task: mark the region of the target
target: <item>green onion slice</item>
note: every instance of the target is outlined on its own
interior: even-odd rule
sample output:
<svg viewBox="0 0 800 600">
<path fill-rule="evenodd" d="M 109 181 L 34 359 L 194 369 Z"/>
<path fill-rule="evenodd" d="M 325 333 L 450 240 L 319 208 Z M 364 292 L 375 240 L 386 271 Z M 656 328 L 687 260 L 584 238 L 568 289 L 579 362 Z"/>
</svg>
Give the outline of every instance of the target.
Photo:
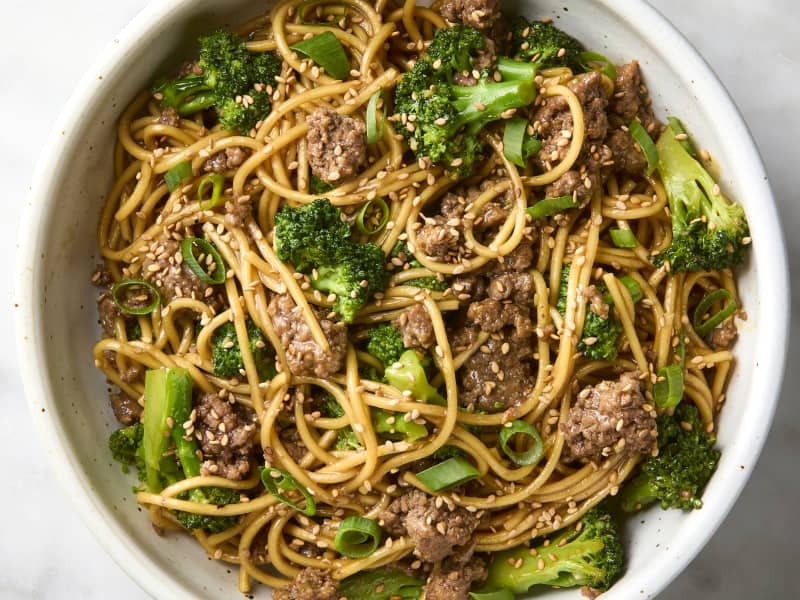
<svg viewBox="0 0 800 600">
<path fill-rule="evenodd" d="M 309 58 L 319 66 L 325 69 L 325 72 L 335 79 L 344 80 L 350 75 L 350 64 L 343 46 L 334 33 L 327 30 L 308 39 L 303 40 L 291 46 L 292 50 Z"/>
<path fill-rule="evenodd" d="M 671 408 L 677 406 L 681 401 L 683 397 L 684 387 L 684 373 L 683 368 L 679 363 L 674 363 L 666 366 L 659 370 L 658 375 L 658 380 L 655 384 L 653 390 L 654 399 L 658 408 L 663 409 Z"/>
<path fill-rule="evenodd" d="M 614 64 L 605 56 L 599 53 L 590 51 L 585 51 L 578 54 L 578 59 L 580 66 L 587 70 L 585 71 L 597 70 L 596 67 L 599 66 L 599 71 L 615 82 L 617 74 Z"/>
<path fill-rule="evenodd" d="M 174 191 L 181 183 L 185 179 L 192 175 L 191 161 L 184 161 L 177 164 L 166 172 L 164 175 L 164 180 L 170 192 Z"/>
<path fill-rule="evenodd" d="M 694 311 L 693 326 L 697 334 L 702 337 L 708 334 L 726 319 L 736 312 L 737 308 L 737 304 L 732 294 L 726 289 L 722 288 L 708 293 L 700 302 Z M 722 309 L 710 316 L 707 320 L 703 321 L 703 317 L 712 306 L 721 299 L 726 302 Z"/>
<path fill-rule="evenodd" d="M 527 213 L 534 219 L 549 216 L 560 213 L 568 209 L 577 207 L 578 205 L 574 197 L 569 195 L 543 199 L 527 209 Z"/>
<path fill-rule="evenodd" d="M 216 173 L 214 174 L 209 174 L 203 177 L 200 182 L 197 189 L 197 196 L 199 204 L 201 210 L 210 210 L 216 207 L 221 200 L 225 179 L 224 175 Z M 207 197 L 209 186 L 211 189 L 210 196 Z"/>
<path fill-rule="evenodd" d="M 280 469 L 273 467 L 261 468 L 261 480 L 266 489 L 281 502 L 294 509 L 308 516 L 314 516 L 316 513 L 316 504 L 313 497 L 305 487 L 298 483 L 296 479 L 290 474 Z M 291 492 L 296 491 L 300 492 L 305 499 L 305 509 L 286 496 L 283 492 Z"/>
<path fill-rule="evenodd" d="M 511 162 L 520 167 L 525 167 L 529 157 L 539 151 L 541 147 L 541 143 L 538 139 L 527 135 L 528 120 L 522 117 L 514 117 L 507 120 L 505 125 L 503 141 L 503 151 L 506 158 Z"/>
<path fill-rule="evenodd" d="M 626 275 L 619 278 L 619 280 L 626 288 L 631 297 L 631 298 L 635 305 L 637 303 L 643 298 L 643 293 L 641 287 L 638 282 L 629 276 Z"/>
<path fill-rule="evenodd" d="M 635 248 L 637 244 L 635 236 L 630 230 L 624 229 L 610 229 L 609 233 L 614 246 L 620 248 Z"/>
<path fill-rule="evenodd" d="M 382 530 L 375 520 L 359 516 L 349 516 L 342 521 L 334 539 L 335 547 L 340 554 L 352 558 L 362 558 L 372 555 L 379 546 L 382 539 Z"/>
<path fill-rule="evenodd" d="M 486 592 L 470 592 L 470 597 L 474 600 L 514 600 L 515 596 L 514 593 L 507 589 L 503 588 L 504 589 Z"/>
<path fill-rule="evenodd" d="M 159 305 L 161 301 L 160 294 L 154 285 L 149 282 L 142 279 L 126 279 L 115 283 L 111 290 L 112 299 L 119 309 L 126 314 L 137 316 L 146 315 L 152 313 Z"/>
<path fill-rule="evenodd" d="M 537 430 L 531 425 L 525 421 L 521 420 L 514 420 L 509 426 L 505 426 L 501 428 L 499 436 L 500 447 L 506 455 L 517 465 L 530 465 L 534 464 L 540 460 L 543 454 L 543 442 Z M 512 436 L 520 434 L 530 438 L 531 442 L 530 447 L 527 451 L 521 452 L 517 452 L 508 446 Z"/>
<path fill-rule="evenodd" d="M 184 262 L 195 275 L 203 282 L 207 284 L 220 284 L 225 281 L 226 271 L 224 263 L 222 258 L 214 246 L 207 240 L 200 238 L 186 238 L 181 243 L 180 247 Z M 209 272 L 203 267 L 197 259 L 194 252 L 195 247 L 199 248 L 201 255 L 210 256 L 214 264 L 213 270 Z"/>
<path fill-rule="evenodd" d="M 634 140 L 638 143 L 647 160 L 648 165 L 645 174 L 650 175 L 657 166 L 659 161 L 659 158 L 655 143 L 644 128 L 638 118 L 635 118 L 629 126 L 629 131 Z"/>
<path fill-rule="evenodd" d="M 367 142 L 371 144 L 376 143 L 382 139 L 386 117 L 385 104 L 385 98 L 382 90 L 378 90 L 370 99 L 366 111 L 366 128 Z M 377 114 L 378 108 L 378 100 L 384 98 L 384 104 L 380 116 Z"/>
<path fill-rule="evenodd" d="M 417 474 L 418 479 L 428 488 L 433 491 L 440 491 L 458 485 L 462 484 L 478 477 L 480 473 L 469 460 L 462 457 L 453 457 L 422 471 Z"/>
<path fill-rule="evenodd" d="M 356 226 L 359 232 L 365 235 L 373 235 L 378 233 L 385 227 L 388 222 L 390 214 L 389 207 L 383 198 L 376 198 L 364 204 L 357 215 L 356 220 Z M 380 212 L 380 218 L 374 229 L 368 229 L 366 222 L 370 214 L 370 208 L 374 205 Z"/>
<path fill-rule="evenodd" d="M 679 141 L 684 148 L 692 157 L 697 158 L 697 154 L 693 145 L 689 138 L 687 133 L 681 121 L 676 117 L 668 117 L 667 120 L 669 125 L 676 135 L 685 134 L 687 138 Z"/>
</svg>

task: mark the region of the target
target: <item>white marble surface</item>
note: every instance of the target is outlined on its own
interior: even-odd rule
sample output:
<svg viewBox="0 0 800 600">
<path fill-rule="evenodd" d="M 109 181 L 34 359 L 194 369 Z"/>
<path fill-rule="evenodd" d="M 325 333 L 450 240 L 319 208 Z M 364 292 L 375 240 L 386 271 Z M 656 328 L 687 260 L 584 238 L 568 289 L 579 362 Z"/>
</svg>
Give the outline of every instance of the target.
<svg viewBox="0 0 800 600">
<path fill-rule="evenodd" d="M 71 598 L 127 600 L 146 596 L 134 582 L 108 558 L 72 510 L 69 501 L 53 481 L 53 474 L 39 447 L 23 396 L 13 345 L 13 302 L 10 284 L 21 197 L 25 194 L 40 150 L 39 140 L 47 136 L 59 111 L 78 80 L 104 46 L 148 1 L 140 0 L 61 2 L 54 0 L 3 0 L 3 34 L 0 40 L 0 113 L 4 119 L 0 136 L 0 179 L 5 209 L 0 218 L 0 256 L 6 256 L 6 284 L 0 287 L 0 340 L 0 380 L 6 382 L 0 403 L 4 410 L 0 425 L 0 464 L 5 465 L 0 503 L 0 598 Z M 800 202 L 792 176 L 796 174 L 800 123 L 800 6 L 795 0 L 651 0 L 698 47 L 732 93 L 752 129 L 765 160 L 786 229 L 792 273 L 794 319 L 783 395 L 773 430 L 754 475 L 727 521 L 688 569 L 660 597 L 666 600 L 701 598 L 734 600 L 800 597 L 800 582 L 794 572 L 800 558 L 795 507 L 800 490 L 796 456 L 800 455 L 800 403 L 795 395 L 800 387 L 800 253 L 800 237 L 793 232 L 800 224 Z"/>
</svg>

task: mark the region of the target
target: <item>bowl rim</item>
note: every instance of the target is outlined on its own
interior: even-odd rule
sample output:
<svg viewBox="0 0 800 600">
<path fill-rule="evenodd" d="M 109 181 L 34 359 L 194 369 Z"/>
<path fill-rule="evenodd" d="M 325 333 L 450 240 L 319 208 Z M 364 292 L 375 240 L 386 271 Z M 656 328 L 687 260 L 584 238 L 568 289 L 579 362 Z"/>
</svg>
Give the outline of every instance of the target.
<svg viewBox="0 0 800 600">
<path fill-rule="evenodd" d="M 777 208 L 756 143 L 725 87 L 700 54 L 669 20 L 644 0 L 594 0 L 597 4 L 627 23 L 634 31 L 648 31 L 648 43 L 671 49 L 662 60 L 684 80 L 691 79 L 697 97 L 712 98 L 717 120 L 726 126 L 716 128 L 721 144 L 726 144 L 731 164 L 748 165 L 744 188 L 759 192 L 762 202 L 758 212 L 748 213 L 748 220 L 772 235 L 757 239 L 758 253 L 770 257 L 769 273 L 756 273 L 761 291 L 765 280 L 770 281 L 770 294 L 759 294 L 760 313 L 772 316 L 759 322 L 757 350 L 769 339 L 769 354 L 774 359 L 753 371 L 751 389 L 770 390 L 758 403 L 749 402 L 741 418 L 757 425 L 750 429 L 750 444 L 734 444 L 725 450 L 728 464 L 743 465 L 729 471 L 725 498 L 718 503 L 719 511 L 702 515 L 703 527 L 690 539 L 684 536 L 671 546 L 672 552 L 659 554 L 648 566 L 647 573 L 628 573 L 604 598 L 655 596 L 688 566 L 728 515 L 757 463 L 771 425 L 780 394 L 788 339 L 789 307 L 788 261 Z M 68 435 L 60 421 L 54 418 L 54 396 L 45 378 L 38 376 L 47 367 L 46 355 L 36 340 L 42 339 L 42 306 L 37 302 L 39 290 L 35 288 L 40 272 L 37 259 L 43 240 L 41 229 L 55 199 L 50 192 L 56 178 L 46 166 L 55 164 L 63 149 L 74 142 L 72 128 L 94 96 L 108 87 L 102 74 L 111 72 L 124 56 L 135 48 L 146 32 L 173 13 L 183 13 L 194 0 L 156 0 L 146 5 L 109 43 L 83 77 L 58 118 L 35 170 L 19 230 L 15 280 L 16 334 L 24 391 L 39 437 L 64 492 L 98 542 L 134 582 L 154 597 L 187 598 L 188 594 L 160 563 L 120 542 L 128 536 L 117 521 L 114 511 L 92 494 L 92 485 L 66 441 Z"/>
</svg>

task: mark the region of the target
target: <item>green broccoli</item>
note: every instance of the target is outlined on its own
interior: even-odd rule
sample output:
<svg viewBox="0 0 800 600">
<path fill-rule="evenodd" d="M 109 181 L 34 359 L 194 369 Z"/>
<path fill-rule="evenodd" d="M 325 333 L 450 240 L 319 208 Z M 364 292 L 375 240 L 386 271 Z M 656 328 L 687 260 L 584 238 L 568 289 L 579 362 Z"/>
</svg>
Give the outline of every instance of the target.
<svg viewBox="0 0 800 600">
<path fill-rule="evenodd" d="M 326 182 L 318 176 L 312 173 L 310 180 L 310 192 L 315 195 L 324 194 L 334 189 L 335 189 L 335 185 Z"/>
<path fill-rule="evenodd" d="M 371 328 L 368 332 L 369 340 L 367 344 L 367 352 L 382 363 L 385 368 L 400 360 L 400 356 L 406 351 L 401 335 L 397 328 L 389 324 L 381 324 Z"/>
<path fill-rule="evenodd" d="M 240 377 L 244 366 L 242 355 L 237 336 L 235 326 L 232 322 L 227 322 L 216 329 L 212 336 L 212 363 L 215 376 L 227 378 Z M 246 323 L 250 350 L 256 366 L 259 379 L 263 381 L 270 379 L 276 374 L 274 359 L 274 353 L 264 335 L 252 320 L 248 319 Z"/>
<path fill-rule="evenodd" d="M 375 408 L 371 408 L 371 418 L 375 432 L 383 439 L 404 440 L 411 442 L 427 437 L 428 432 L 425 426 L 404 419 L 401 413 L 397 414 Z M 351 427 L 347 426 L 337 431 L 337 437 L 334 446 L 335 450 L 354 450 L 363 447 Z M 333 396 L 327 395 L 323 401 L 321 413 L 328 418 L 336 418 L 345 415 L 344 411 Z"/>
<path fill-rule="evenodd" d="M 485 39 L 476 29 L 457 24 L 454 28 L 437 30 L 428 50 L 403 77 L 395 90 L 395 118 L 402 122 L 401 132 L 406 138 L 410 148 L 418 158 L 426 157 L 435 163 L 441 163 L 462 177 L 471 173 L 475 162 L 482 158 L 483 144 L 479 137 L 480 131 L 489 124 L 513 113 L 513 109 L 529 106 L 536 99 L 537 91 L 535 83 L 536 65 L 524 63 L 501 57 L 495 66 L 501 81 L 497 81 L 486 71 L 475 86 L 464 86 L 454 83 L 454 76 L 464 71 L 471 72 L 474 59 L 485 46 Z"/>
<path fill-rule="evenodd" d="M 143 427 L 141 423 L 135 423 L 135 424 L 113 431 L 110 436 L 108 442 L 108 446 L 113 459 L 123 464 L 123 470 L 127 471 L 127 466 L 136 466 L 141 479 L 144 477 L 145 470 L 142 447 L 143 431 Z"/>
<path fill-rule="evenodd" d="M 362 447 L 360 442 L 354 431 L 349 425 L 337 431 L 337 437 L 334 445 L 334 449 L 342 451 L 358 449 Z M 320 411 L 325 418 L 336 418 L 344 416 L 344 410 L 332 395 L 328 394 L 323 399 L 320 407 Z"/>
<path fill-rule="evenodd" d="M 689 510 L 702 508 L 700 493 L 713 473 L 721 453 L 714 448 L 715 438 L 706 433 L 695 405 L 682 403 L 677 406 L 673 415 L 662 415 L 657 418 L 658 438 L 658 456 L 649 457 L 642 463 L 639 474 L 624 487 L 620 496 L 621 507 L 627 512 L 633 512 L 658 501 L 664 509 L 675 508 Z"/>
<path fill-rule="evenodd" d="M 418 401 L 442 405 L 446 403 L 444 398 L 429 383 L 422 363 L 418 354 L 414 349 L 404 351 L 398 361 L 386 367 L 385 372 L 385 378 L 388 383 L 402 392 L 409 392 Z"/>
<path fill-rule="evenodd" d="M 197 442 L 192 435 L 187 435 L 182 424 L 190 420 L 192 408 L 192 380 L 188 370 L 176 368 L 161 368 L 146 371 L 145 378 L 143 436 L 142 441 L 145 482 L 150 492 L 157 493 L 166 486 L 186 478 L 197 477 L 202 473 Z M 235 525 L 239 519 L 234 516 L 207 516 L 176 510 L 176 517 L 188 529 L 200 529 L 212 533 L 220 532 Z M 191 490 L 179 496 L 194 502 L 218 506 L 240 502 L 239 492 L 228 488 L 204 487 Z"/>
<path fill-rule="evenodd" d="M 126 336 L 128 341 L 133 341 L 140 340 L 142 336 L 142 332 L 140 324 L 138 319 L 127 319 L 126 322 Z"/>
<path fill-rule="evenodd" d="M 443 292 L 450 286 L 449 282 L 444 279 L 440 279 L 435 276 L 426 276 L 412 279 L 404 282 L 403 285 Z M 390 254 L 390 258 L 398 258 L 403 262 L 408 264 L 410 268 L 421 268 L 423 266 L 408 249 L 407 242 L 401 240 L 396 243 Z"/>
<path fill-rule="evenodd" d="M 422 593 L 424 581 L 410 576 L 399 570 L 383 567 L 360 572 L 342 580 L 338 596 L 353 600 L 417 600 Z"/>
<path fill-rule="evenodd" d="M 659 266 L 669 262 L 670 272 L 708 270 L 718 270 L 735 267 L 743 262 L 748 246 L 749 228 L 742 206 L 728 202 L 711 176 L 696 159 L 691 156 L 686 147 L 676 136 L 684 132 L 677 119 L 671 119 L 671 124 L 661 135 L 656 145 L 659 158 L 658 169 L 667 194 L 672 222 L 673 241 L 668 248 L 655 256 L 654 263 Z"/>
<path fill-rule="evenodd" d="M 540 68 L 568 67 L 576 71 L 580 69 L 580 61 L 579 57 L 584 48 L 580 42 L 548 22 L 534 21 L 530 22 L 523 17 L 518 17 L 510 23 L 511 39 L 511 55 L 519 59 L 533 62 Z"/>
<path fill-rule="evenodd" d="M 623 549 L 615 522 L 605 509 L 597 507 L 584 514 L 581 528 L 572 527 L 552 538 L 548 546 L 540 545 L 534 551 L 526 545 L 493 555 L 485 588 L 489 590 L 506 589 L 516 593 L 526 593 L 531 586 L 540 585 L 563 587 L 588 586 L 600 590 L 607 590 L 623 571 Z"/>
<path fill-rule="evenodd" d="M 373 243 L 355 243 L 350 240 L 351 228 L 341 217 L 341 210 L 331 204 L 328 199 L 318 199 L 310 203 L 294 208 L 287 206 L 282 208 L 275 217 L 275 234 L 277 255 L 282 260 L 290 260 L 298 271 L 311 274 L 311 287 L 336 296 L 332 309 L 347 323 L 352 322 L 361 308 L 375 293 L 385 288 L 385 257 L 381 248 Z"/>
<path fill-rule="evenodd" d="M 245 38 L 221 29 L 209 35 L 199 38 L 200 51 L 197 66 L 201 73 L 192 73 L 176 79 L 158 81 L 153 87 L 153 92 L 161 101 L 162 106 L 175 108 L 181 116 L 191 115 L 205 109 L 214 108 L 223 127 L 248 133 L 271 109 L 270 96 L 266 89 L 281 72 L 281 60 L 275 53 L 253 53 L 246 50 Z"/>
<path fill-rule="evenodd" d="M 585 356 L 593 360 L 614 360 L 617 355 L 618 340 L 622 330 L 622 325 L 611 313 L 613 302 L 608 293 L 605 285 L 601 283 L 596 286 L 604 294 L 604 298 L 609 307 L 609 316 L 605 319 L 590 310 L 586 310 L 582 335 L 577 345 L 577 349 Z M 566 310 L 567 290 L 569 274 L 571 265 L 567 264 L 563 267 L 557 307 L 560 314 L 564 315 Z"/>
</svg>

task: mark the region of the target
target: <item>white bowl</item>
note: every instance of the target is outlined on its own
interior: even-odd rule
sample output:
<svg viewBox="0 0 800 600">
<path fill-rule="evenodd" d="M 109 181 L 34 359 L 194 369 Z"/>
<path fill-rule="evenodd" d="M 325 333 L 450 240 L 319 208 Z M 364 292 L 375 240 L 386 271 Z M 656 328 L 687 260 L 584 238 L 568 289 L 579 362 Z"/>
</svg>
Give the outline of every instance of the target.
<svg viewBox="0 0 800 600">
<path fill-rule="evenodd" d="M 119 36 L 81 83 L 59 122 L 36 176 L 20 238 L 17 287 L 19 348 L 27 398 L 52 464 L 84 520 L 109 553 L 148 592 L 159 599 L 236 597 L 236 577 L 225 564 L 208 561 L 199 545 L 186 536 L 157 537 L 132 497 L 131 481 L 109 457 L 105 440 L 115 421 L 106 401 L 105 382 L 93 365 L 92 348 L 98 334 L 95 295 L 88 278 L 97 259 L 95 228 L 103 198 L 110 186 L 115 122 L 129 100 L 167 66 L 173 66 L 189 53 L 198 34 L 227 23 L 237 24 L 265 7 L 249 0 L 158 0 L 149 5 Z M 767 434 L 779 392 L 785 354 L 789 304 L 785 251 L 776 211 L 763 166 L 747 128 L 720 82 L 690 44 L 662 17 L 643 0 L 536 0 L 530 10 L 518 10 L 530 16 L 549 17 L 591 47 L 619 62 L 637 58 L 641 63 L 659 116 L 680 115 L 704 148 L 709 148 L 723 167 L 722 184 L 729 194 L 746 207 L 754 242 L 750 261 L 738 280 L 749 319 L 741 325 L 736 351 L 737 363 L 718 427 L 722 459 L 704 494 L 704 509 L 687 514 L 654 508 L 631 522 L 626 532 L 628 551 L 627 573 L 604 597 L 608 599 L 653 598 L 694 558 L 728 513 L 752 471 Z M 538 594 L 537 598 L 580 598 L 575 590 Z"/>
</svg>

